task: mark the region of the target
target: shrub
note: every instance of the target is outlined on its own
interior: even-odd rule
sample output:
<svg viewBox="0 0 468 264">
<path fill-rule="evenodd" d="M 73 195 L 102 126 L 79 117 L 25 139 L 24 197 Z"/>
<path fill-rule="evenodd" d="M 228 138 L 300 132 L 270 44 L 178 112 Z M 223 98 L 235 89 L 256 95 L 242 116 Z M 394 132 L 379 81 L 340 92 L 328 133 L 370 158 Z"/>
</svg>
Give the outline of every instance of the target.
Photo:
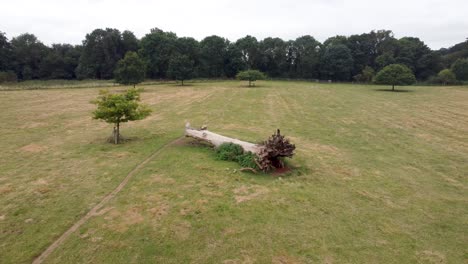
<svg viewBox="0 0 468 264">
<path fill-rule="evenodd" d="M 259 167 L 257 165 L 255 161 L 255 160 L 257 157 L 256 155 L 251 152 L 247 152 L 237 157 L 238 161 L 237 162 L 243 167 L 247 168 L 251 168 L 255 169 Z"/>
<path fill-rule="evenodd" d="M 17 82 L 17 77 L 15 73 L 11 71 L 6 71 L 8 72 L 0 72 L 0 83 L 15 82 Z"/>
<path fill-rule="evenodd" d="M 239 145 L 232 143 L 222 143 L 216 150 L 216 157 L 218 160 L 233 161 L 239 163 L 242 167 L 246 168 L 259 169 L 255 161 L 257 156 L 251 152 L 244 152 L 243 148 Z"/>
<path fill-rule="evenodd" d="M 230 161 L 238 161 L 237 157 L 242 155 L 244 151 L 243 152 L 243 148 L 239 145 L 232 143 L 222 143 L 216 150 L 216 155 L 217 159 L 221 160 Z"/>
</svg>

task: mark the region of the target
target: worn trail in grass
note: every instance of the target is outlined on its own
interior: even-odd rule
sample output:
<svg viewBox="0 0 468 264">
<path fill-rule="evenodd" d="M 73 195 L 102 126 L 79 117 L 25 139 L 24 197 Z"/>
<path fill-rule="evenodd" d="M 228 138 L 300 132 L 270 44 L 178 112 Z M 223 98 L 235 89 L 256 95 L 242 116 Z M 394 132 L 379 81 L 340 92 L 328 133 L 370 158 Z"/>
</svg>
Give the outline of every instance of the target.
<svg viewBox="0 0 468 264">
<path fill-rule="evenodd" d="M 278 127 L 297 144 L 297 154 L 291 164 L 299 169 L 282 178 L 238 172 L 236 164 L 214 160 L 211 150 L 190 144 L 190 140 L 168 147 L 157 159 L 151 160 L 97 216 L 79 228 L 46 262 L 55 263 L 91 262 L 96 263 L 135 263 L 148 262 L 171 263 L 239 263 L 243 262 L 272 263 L 412 263 L 416 262 L 457 263 L 466 260 L 466 228 L 468 221 L 468 176 L 468 90 L 464 87 L 411 87 L 408 93 L 380 92 L 375 86 L 324 85 L 302 82 L 265 82 L 256 88 L 241 88 L 238 82 L 217 82 L 185 87 L 159 85 L 146 87 L 143 98 L 155 111 L 151 118 L 123 127 L 123 133 L 135 139 L 123 145 L 115 146 L 105 144 L 103 139 L 110 133 L 110 127 L 89 118 L 93 106 L 87 103 L 98 94 L 96 89 L 3 92 L 0 106 L 2 123 L 1 184 L 0 254 L 6 263 L 29 262 L 114 188 L 132 168 L 157 148 L 181 135 L 186 120 L 195 125 L 207 124 L 210 130 L 255 142 L 264 139 Z"/>
</svg>

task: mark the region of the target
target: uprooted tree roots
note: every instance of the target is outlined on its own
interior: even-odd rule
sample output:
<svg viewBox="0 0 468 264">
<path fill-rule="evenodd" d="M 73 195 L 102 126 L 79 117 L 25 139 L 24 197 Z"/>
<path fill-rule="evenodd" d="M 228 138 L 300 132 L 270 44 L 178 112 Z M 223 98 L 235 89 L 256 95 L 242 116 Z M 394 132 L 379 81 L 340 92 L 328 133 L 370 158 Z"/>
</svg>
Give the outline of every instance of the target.
<svg viewBox="0 0 468 264">
<path fill-rule="evenodd" d="M 261 145 L 263 146 L 257 154 L 256 162 L 259 168 L 264 171 L 268 171 L 273 168 L 284 168 L 284 163 L 283 158 L 287 157 L 290 158 L 294 155 L 295 145 L 290 143 L 284 136 L 280 134 L 279 128 L 276 133 L 271 136 L 268 140 L 264 141 Z"/>
<path fill-rule="evenodd" d="M 195 129 L 191 128 L 189 123 L 186 124 L 185 132 L 186 136 L 195 138 L 199 140 L 205 141 L 217 147 L 224 143 L 233 143 L 241 146 L 245 152 L 253 152 L 256 156 L 255 162 L 260 170 L 266 172 L 276 168 L 284 168 L 284 163 L 283 159 L 286 157 L 290 158 L 294 155 L 295 145 L 290 143 L 288 139 L 281 135 L 279 129 L 268 139 L 260 144 L 255 144 L 224 136 L 208 131 L 204 125 L 202 129 Z"/>
</svg>

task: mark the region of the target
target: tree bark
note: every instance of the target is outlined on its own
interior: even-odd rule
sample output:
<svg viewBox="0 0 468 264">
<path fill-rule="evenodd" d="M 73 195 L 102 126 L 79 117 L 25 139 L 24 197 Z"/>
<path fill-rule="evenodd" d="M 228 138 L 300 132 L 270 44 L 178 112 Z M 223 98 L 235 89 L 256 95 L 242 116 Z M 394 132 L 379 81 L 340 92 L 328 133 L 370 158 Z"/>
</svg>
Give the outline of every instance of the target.
<svg viewBox="0 0 468 264">
<path fill-rule="evenodd" d="M 394 86 L 396 85 L 392 85 L 392 91 L 394 91 Z"/>
<path fill-rule="evenodd" d="M 120 142 L 120 123 L 116 123 L 116 124 L 113 129 L 113 140 L 114 144 L 119 144 Z"/>
</svg>

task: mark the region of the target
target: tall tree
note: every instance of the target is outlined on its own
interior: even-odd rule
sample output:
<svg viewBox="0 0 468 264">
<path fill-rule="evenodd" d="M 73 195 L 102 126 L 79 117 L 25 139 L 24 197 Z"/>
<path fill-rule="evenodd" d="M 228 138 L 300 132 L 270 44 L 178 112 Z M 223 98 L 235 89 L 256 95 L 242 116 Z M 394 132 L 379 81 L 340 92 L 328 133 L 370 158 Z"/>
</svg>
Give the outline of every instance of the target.
<svg viewBox="0 0 468 264">
<path fill-rule="evenodd" d="M 468 81 L 468 58 L 464 59 L 458 59 L 452 64 L 451 69 L 452 71 L 456 76 L 458 80 Z"/>
<path fill-rule="evenodd" d="M 134 34 L 134 33 L 128 30 L 124 30 L 121 35 L 122 47 L 123 51 L 121 52 L 138 51 L 139 47 L 139 41 Z"/>
<path fill-rule="evenodd" d="M 296 76 L 300 78 L 319 78 L 319 67 L 320 59 L 321 43 L 311 36 L 307 35 L 296 39 L 294 42 L 295 50 L 297 56 L 295 61 L 296 65 Z"/>
<path fill-rule="evenodd" d="M 242 57 L 241 57 L 243 62 L 247 67 L 249 69 L 254 69 L 258 63 L 258 46 L 259 46 L 258 42 L 256 38 L 249 35 L 245 37 L 237 40 L 235 43 L 236 48 L 240 51 Z"/>
<path fill-rule="evenodd" d="M 341 35 L 337 35 L 332 37 L 331 37 L 324 41 L 323 44 L 324 47 L 328 47 L 334 45 L 345 45 L 345 47 L 348 43 L 348 38 L 345 36 Z"/>
<path fill-rule="evenodd" d="M 465 41 L 457 44 L 451 47 L 447 48 L 443 48 L 436 52 L 438 54 L 441 56 L 442 62 L 445 68 L 448 68 L 458 59 L 468 58 L 468 37 Z"/>
<path fill-rule="evenodd" d="M 396 62 L 400 64 L 403 64 L 410 68 L 414 73 L 417 79 L 425 79 L 431 75 L 438 73 L 442 68 L 439 57 L 435 54 L 431 54 L 431 50 L 427 46 L 427 45 L 418 38 L 409 37 L 405 37 L 398 40 L 395 58 Z"/>
<path fill-rule="evenodd" d="M 75 69 L 78 65 L 80 54 L 80 47 L 67 44 L 53 44 L 51 49 L 48 51 L 46 56 L 44 57 L 39 66 L 40 77 L 47 79 L 69 79 L 76 78 Z"/>
<path fill-rule="evenodd" d="M 126 52 L 135 48 L 134 42 L 129 32 L 125 32 L 125 43 L 123 37 L 119 30 L 115 29 L 107 28 L 105 30 L 101 29 L 97 29 L 86 35 L 86 38 L 83 42 L 83 49 L 76 72 L 79 78 L 111 79 L 118 61 L 123 58 Z"/>
<path fill-rule="evenodd" d="M 40 77 L 39 67 L 41 62 L 48 52 L 48 48 L 38 40 L 36 36 L 32 34 L 27 33 L 17 36 L 11 40 L 11 44 L 13 49 L 14 68 L 17 75 L 21 80 L 35 79 Z"/>
<path fill-rule="evenodd" d="M 135 85 L 144 81 L 145 77 L 145 64 L 143 60 L 139 57 L 137 53 L 133 51 L 128 51 L 124 58 L 118 62 L 114 75 L 116 82 L 126 85 L 133 85 L 135 89 Z"/>
<path fill-rule="evenodd" d="M 176 47 L 177 37 L 175 33 L 169 32 L 165 32 L 157 28 L 153 28 L 149 34 L 145 35 L 142 39 L 140 43 L 140 54 L 145 61 L 147 65 L 147 73 L 148 77 L 153 78 L 166 78 L 170 60 L 172 55 L 177 51 Z"/>
<path fill-rule="evenodd" d="M 229 43 L 228 46 L 224 56 L 225 57 L 224 62 L 224 73 L 226 77 L 230 78 L 234 78 L 239 71 L 242 71 L 248 68 L 248 66 L 243 57 L 243 55 L 241 51 L 238 47 L 238 46 L 233 43 Z"/>
<path fill-rule="evenodd" d="M 328 79 L 342 81 L 346 81 L 350 80 L 351 76 L 351 72 L 353 67 L 353 59 L 350 50 L 345 45 L 341 44 L 334 44 L 328 46 L 325 50 L 321 60 L 321 77 Z"/>
<path fill-rule="evenodd" d="M 224 70 L 224 65 L 226 57 L 226 53 L 229 45 L 229 41 L 225 39 L 218 36 L 213 35 L 205 38 L 200 42 L 200 61 L 201 63 L 200 68 L 200 72 L 201 76 L 211 78 L 223 77 L 225 75 Z"/>
<path fill-rule="evenodd" d="M 198 74 L 198 69 L 200 65 L 200 46 L 198 41 L 193 38 L 187 37 L 181 37 L 176 40 L 176 52 L 175 56 L 182 55 L 187 56 L 192 62 L 193 60 L 193 73 L 192 77 L 196 77 Z"/>
<path fill-rule="evenodd" d="M 176 55 L 171 58 L 171 59 L 169 63 L 168 76 L 174 79 L 181 81 L 181 85 L 183 86 L 185 80 L 188 80 L 192 78 L 194 73 L 194 61 L 187 56 L 185 55 Z"/>
<path fill-rule="evenodd" d="M 287 55 L 286 51 L 287 49 L 287 45 L 282 39 L 278 38 L 266 38 L 259 43 L 259 49 L 260 57 L 258 66 L 261 71 L 266 72 L 269 76 L 274 77 L 279 77 L 283 75 L 288 67 L 287 64 Z"/>
<path fill-rule="evenodd" d="M 8 39 L 4 33 L 0 31 L 0 71 L 7 71 L 12 69 L 13 67 L 12 63 L 13 55 L 12 47 Z"/>
</svg>

